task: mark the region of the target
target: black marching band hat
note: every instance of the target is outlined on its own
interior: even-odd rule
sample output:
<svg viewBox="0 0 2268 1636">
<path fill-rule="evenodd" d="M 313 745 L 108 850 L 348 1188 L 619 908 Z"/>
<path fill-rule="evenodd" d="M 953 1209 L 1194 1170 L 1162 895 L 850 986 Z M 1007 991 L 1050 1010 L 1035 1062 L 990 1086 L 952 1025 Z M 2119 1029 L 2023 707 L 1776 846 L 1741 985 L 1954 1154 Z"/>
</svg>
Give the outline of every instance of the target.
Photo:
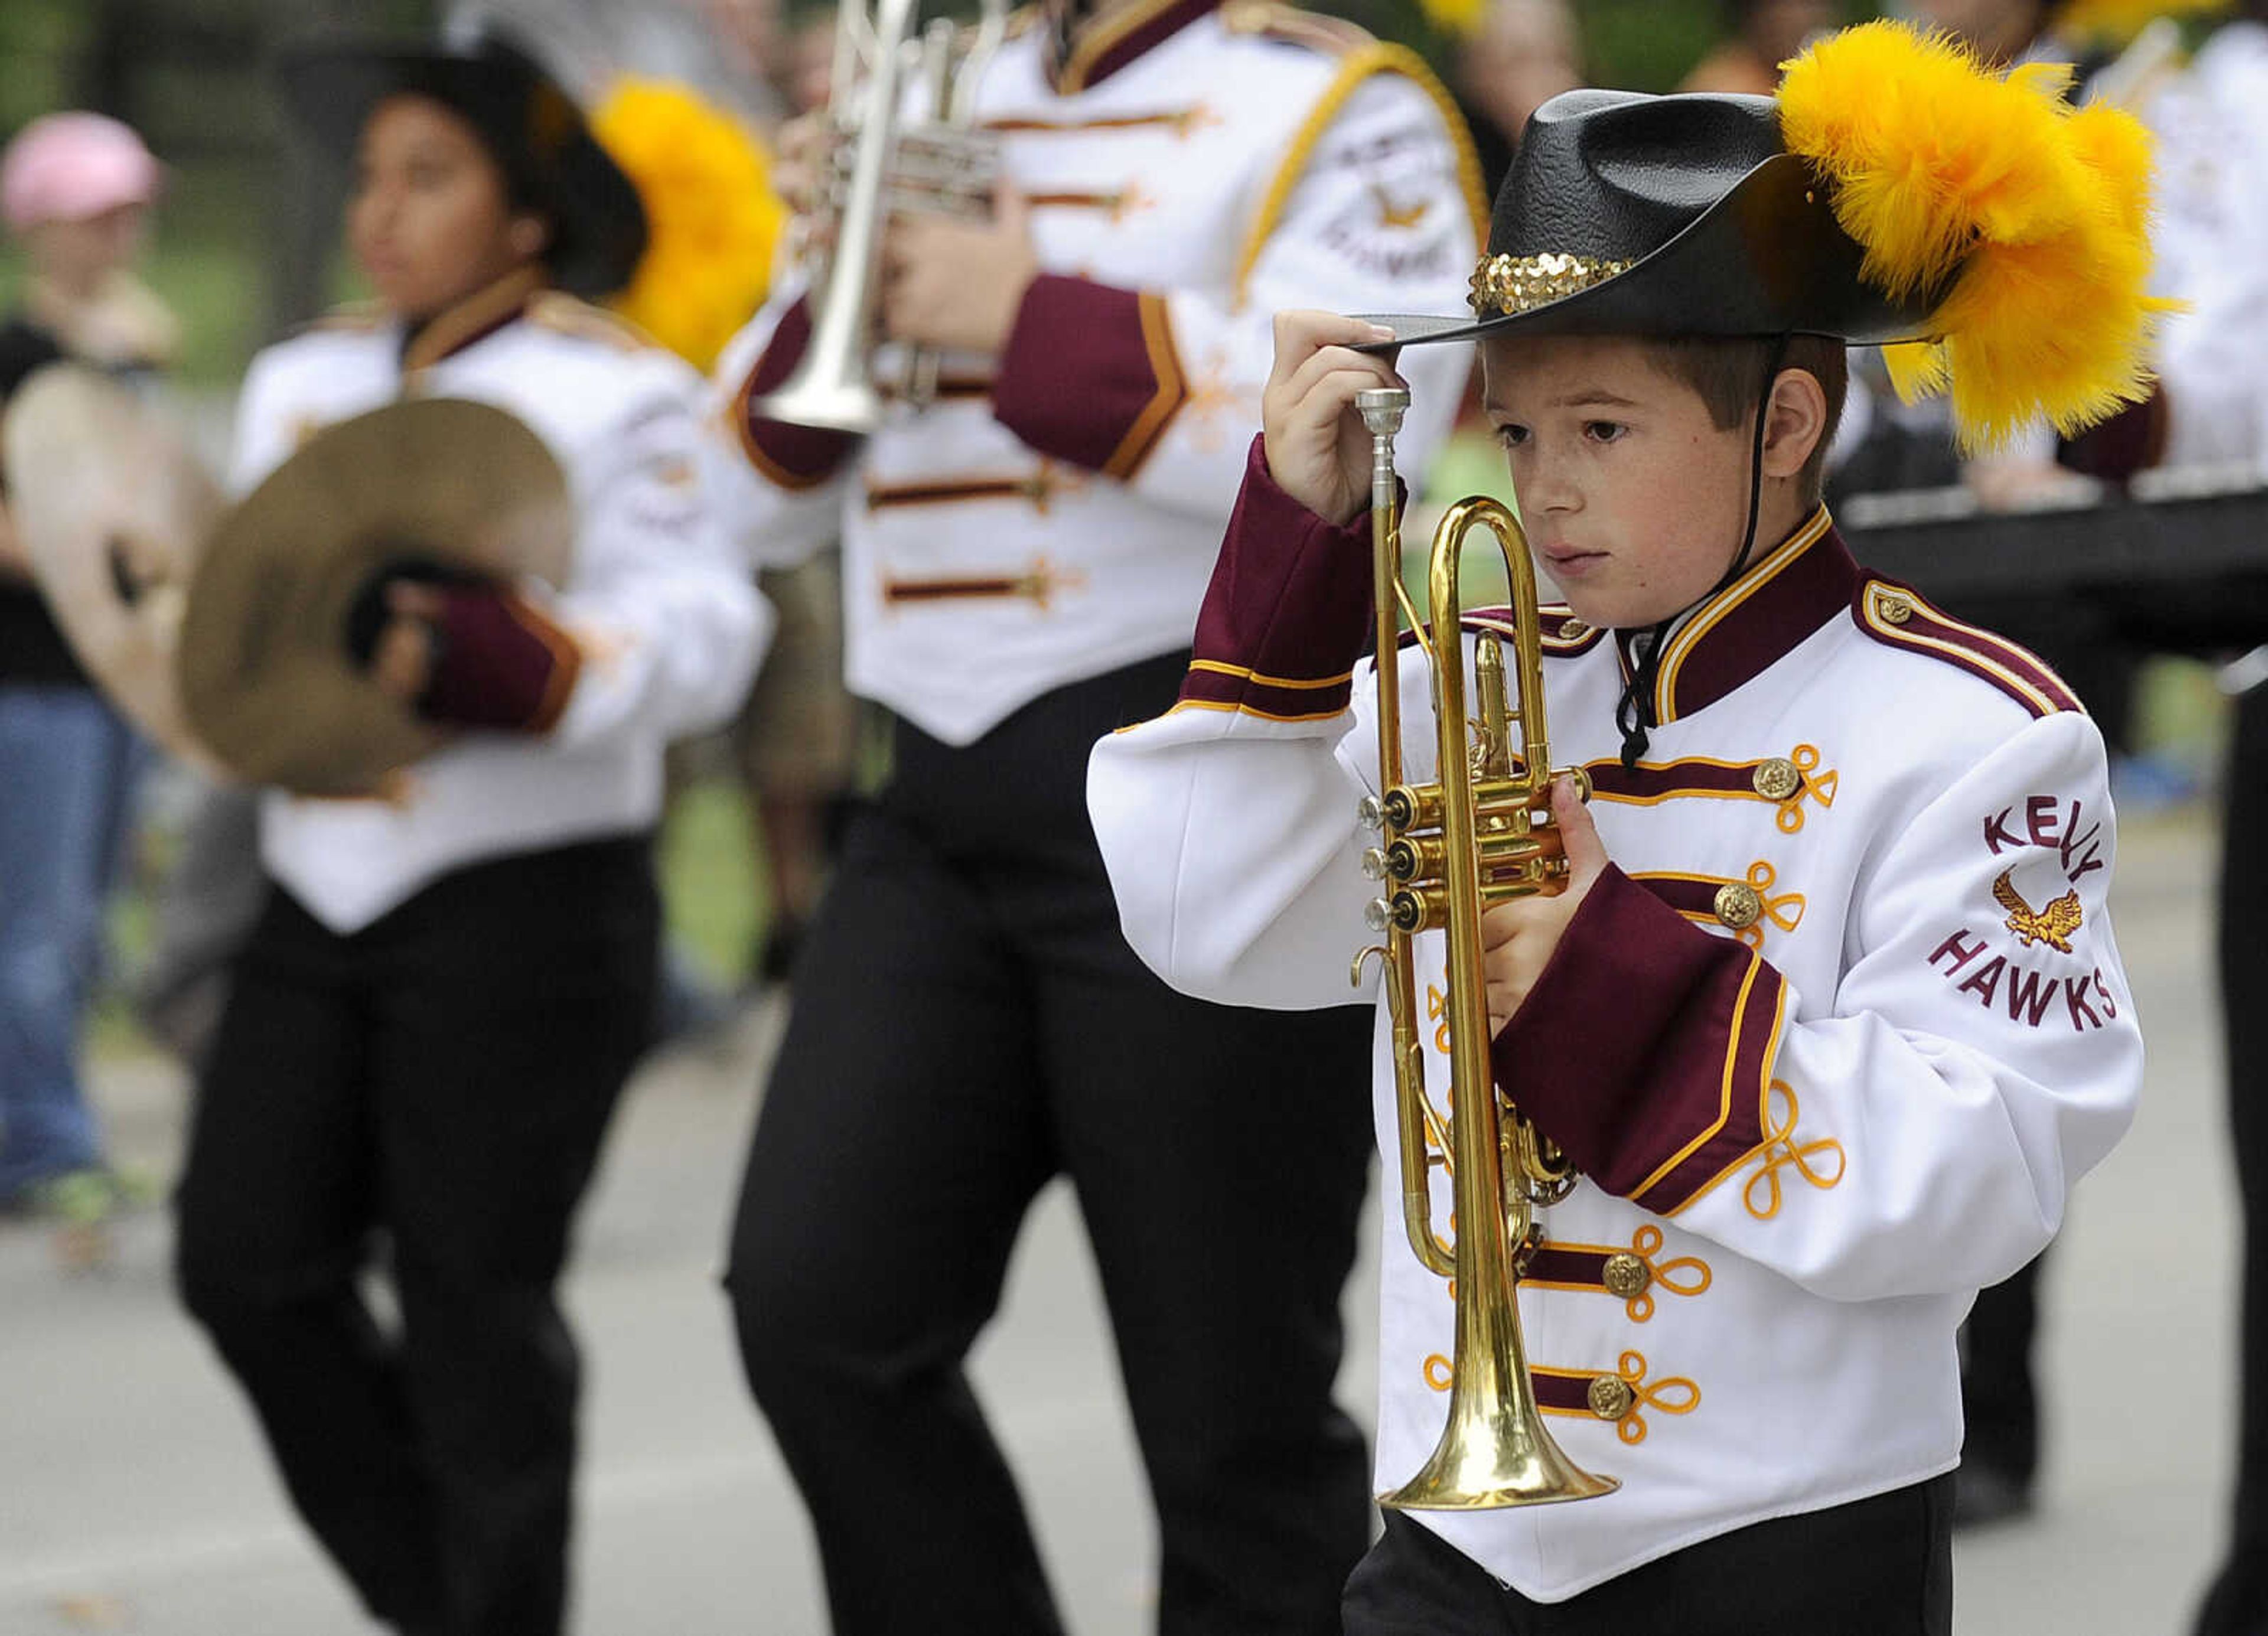
<svg viewBox="0 0 2268 1636">
<path fill-rule="evenodd" d="M 305 43 L 285 51 L 277 66 L 286 101 L 297 121 L 331 154 L 350 164 L 369 114 L 384 99 L 399 93 L 427 96 L 457 112 L 475 127 L 506 174 L 516 204 L 540 210 L 553 222 L 554 240 L 544 258 L 557 287 L 589 299 L 612 294 L 630 283 L 647 245 L 649 222 L 636 187 L 595 137 L 584 112 L 556 80 L 521 49 L 491 32 L 465 39 L 407 44 L 398 40 L 342 40 Z"/>
<path fill-rule="evenodd" d="M 2153 316 L 2169 306 L 2147 295 L 2149 137 L 2131 114 L 2104 104 L 2071 105 L 2069 69 L 2041 63 L 1995 74 L 1950 38 L 1880 21 L 1829 35 L 1789 63 L 1775 97 L 1580 90 L 1557 95 L 1535 111 L 1493 207 L 1487 251 L 1472 277 L 1472 312 L 1454 316 L 1378 315 L 1399 346 L 1504 334 L 1767 338 L 1807 333 L 1885 346 L 1894 378 L 1905 395 L 1948 391 L 1958 432 L 1968 446 L 1995 444 L 2036 416 L 2073 432 L 2147 394 L 2146 353 Z"/>
</svg>

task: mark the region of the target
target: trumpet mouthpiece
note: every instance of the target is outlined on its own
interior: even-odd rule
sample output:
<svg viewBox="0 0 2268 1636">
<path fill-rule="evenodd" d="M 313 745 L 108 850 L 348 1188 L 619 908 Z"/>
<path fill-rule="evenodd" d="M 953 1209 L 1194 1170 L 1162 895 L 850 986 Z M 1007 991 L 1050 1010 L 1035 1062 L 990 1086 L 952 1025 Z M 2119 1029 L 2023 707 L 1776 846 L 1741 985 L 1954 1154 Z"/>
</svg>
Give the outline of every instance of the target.
<svg viewBox="0 0 2268 1636">
<path fill-rule="evenodd" d="M 1396 387 L 1377 387 L 1360 390 L 1356 394 L 1355 407 L 1373 437 L 1392 437 L 1397 434 L 1410 402 L 1410 394 L 1407 389 Z"/>
</svg>

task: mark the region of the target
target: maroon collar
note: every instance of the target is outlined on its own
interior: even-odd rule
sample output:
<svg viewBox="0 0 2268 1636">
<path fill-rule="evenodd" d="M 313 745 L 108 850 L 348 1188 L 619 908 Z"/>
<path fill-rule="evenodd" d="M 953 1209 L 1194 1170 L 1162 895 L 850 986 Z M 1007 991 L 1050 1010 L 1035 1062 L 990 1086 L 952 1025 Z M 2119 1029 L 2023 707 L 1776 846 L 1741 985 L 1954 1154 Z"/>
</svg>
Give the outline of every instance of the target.
<svg viewBox="0 0 2268 1636">
<path fill-rule="evenodd" d="M 452 357 L 520 318 L 546 284 L 542 268 L 531 265 L 511 271 L 404 333 L 402 343 L 402 371 L 406 376 Z"/>
<path fill-rule="evenodd" d="M 1049 85 L 1058 95 L 1074 95 L 1097 85 L 1164 42 L 1189 24 L 1218 9 L 1222 0 L 1133 0 L 1124 7 L 1078 25 L 1067 39 L 1052 31 L 1044 58 Z"/>
<path fill-rule="evenodd" d="M 1668 637 L 1654 684 L 1655 720 L 1662 725 L 1702 710 L 1751 681 L 1836 615 L 1847 613 L 1861 572 L 1822 506 L 1778 546 L 1680 619 Z M 1616 632 L 1626 676 L 1631 667 L 1631 631 Z"/>
</svg>

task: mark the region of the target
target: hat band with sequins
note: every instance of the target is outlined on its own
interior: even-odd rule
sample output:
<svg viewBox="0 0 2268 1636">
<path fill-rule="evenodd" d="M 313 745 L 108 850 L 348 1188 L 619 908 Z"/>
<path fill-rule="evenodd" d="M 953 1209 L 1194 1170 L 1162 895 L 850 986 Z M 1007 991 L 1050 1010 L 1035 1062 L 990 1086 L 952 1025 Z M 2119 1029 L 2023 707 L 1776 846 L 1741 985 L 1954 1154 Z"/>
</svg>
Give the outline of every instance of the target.
<svg viewBox="0 0 2268 1636">
<path fill-rule="evenodd" d="M 1483 259 L 1471 278 L 1471 303 L 1477 316 L 1520 314 L 1581 291 L 1627 270 L 1635 263 L 1629 260 L 1600 260 L 1566 254 L 1547 253 L 1526 255 L 1498 254 Z"/>
</svg>

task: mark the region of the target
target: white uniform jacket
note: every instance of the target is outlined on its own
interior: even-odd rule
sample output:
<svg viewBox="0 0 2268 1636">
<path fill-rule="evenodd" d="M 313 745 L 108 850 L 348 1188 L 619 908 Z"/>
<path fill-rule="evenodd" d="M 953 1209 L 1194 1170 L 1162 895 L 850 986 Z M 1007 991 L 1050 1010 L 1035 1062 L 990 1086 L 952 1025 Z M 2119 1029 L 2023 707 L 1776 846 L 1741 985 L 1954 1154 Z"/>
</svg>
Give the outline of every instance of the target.
<svg viewBox="0 0 2268 1636">
<path fill-rule="evenodd" d="M 843 538 L 848 685 L 947 742 L 964 745 L 1044 691 L 1187 645 L 1272 359 L 1272 313 L 1293 306 L 1349 312 L 1445 312 L 1462 307 L 1484 206 L 1463 127 L 1416 58 L 1349 27 L 1266 4 L 1150 0 L 1090 26 L 1058 63 L 1049 31 L 1035 26 L 1007 41 L 980 82 L 976 118 L 1003 140 L 1005 176 L 1027 198 L 1040 266 L 1000 357 L 947 357 L 938 402 L 920 411 L 900 404 L 854 458 L 848 440 L 751 416 L 751 401 L 787 377 L 810 333 L 801 294 L 786 288 L 719 362 L 719 407 L 747 454 L 753 475 L 731 521 L 760 558 L 791 560 Z M 1423 410 L 1403 438 L 1413 462 L 1440 442 L 1471 355 L 1462 346 L 1410 355 Z M 898 349 L 884 348 L 874 368 L 886 390 L 902 372 Z"/>
<path fill-rule="evenodd" d="M 2073 1181 L 2105 1154 L 2132 1119 L 2142 1047 L 2105 903 L 2116 841 L 2098 732 L 2039 661 L 1857 567 L 1822 512 L 1678 624 L 1664 649 L 1650 749 L 1626 770 L 1613 719 L 1627 664 L 1621 638 L 1550 616 L 1544 679 L 1554 760 L 1588 768 L 1594 819 L 1611 861 L 1495 1050 L 1498 1077 L 1584 1172 L 1575 1193 L 1539 1216 L 1544 1242 L 1526 1264 L 1520 1299 L 1536 1389 L 1569 1455 L 1623 1485 L 1607 1498 L 1511 1512 L 1410 1514 L 1530 1598 L 1557 1602 L 1677 1548 L 1761 1519 L 1828 1507 L 1921 1480 L 1955 1465 L 1962 1435 L 1953 1335 L 1976 1290 L 2015 1271 L 2054 1235 Z M 1367 520 L 1334 530 L 1276 489 L 1256 447 L 1246 491 L 1206 601 L 1182 704 L 1096 747 L 1089 803 L 1131 944 L 1169 984 L 1212 1000 L 1295 1009 L 1344 1001 L 1351 955 L 1368 943 L 1357 800 L 1377 778 L 1373 682 L 1356 662 L 1368 620 Z M 1454 1311 L 1445 1284 L 1420 1268 L 1395 1210 L 1385 1213 L 1377 1477 L 1397 1486 L 1421 1465 L 1445 1423 Z M 1403 649 L 1406 777 L 1432 777 L 1432 725 L 1422 661 Z M 1392 1176 L 1396 1139 L 1385 1007 L 1380 1007 L 1376 1124 Z M 1442 1013 L 1440 934 L 1418 940 L 1427 1031 Z M 1427 1056 L 1437 1107 L 1447 1072 L 1438 1038 Z M 1435 1229 L 1449 1234 L 1447 1188 L 1436 1176 Z"/>
<path fill-rule="evenodd" d="M 264 351 L 254 361 L 240 399 L 232 480 L 247 492 L 317 430 L 409 394 L 480 400 L 510 411 L 538 432 L 568 475 L 579 523 L 571 577 L 555 593 L 526 586 L 575 641 L 580 660 L 563 710 L 545 736 L 470 733 L 410 768 L 404 789 L 391 800 L 306 800 L 271 791 L 262 804 L 261 852 L 266 870 L 327 925 L 344 934 L 367 925 L 442 873 L 482 859 L 647 829 L 659 819 L 665 743 L 725 719 L 745 693 L 770 620 L 716 521 L 702 481 L 701 381 L 683 363 L 573 298 L 508 281 L 433 321 L 408 350 L 398 323 L 333 320 Z"/>
<path fill-rule="evenodd" d="M 2166 464 L 2248 463 L 2268 474 L 2268 22 L 2228 22 L 2205 41 L 2185 72 L 2146 110 L 2158 139 L 2159 195 L 2153 234 L 2159 291 L 2190 303 L 2188 309 L 2167 319 L 2155 365 L 2166 391 Z"/>
</svg>

